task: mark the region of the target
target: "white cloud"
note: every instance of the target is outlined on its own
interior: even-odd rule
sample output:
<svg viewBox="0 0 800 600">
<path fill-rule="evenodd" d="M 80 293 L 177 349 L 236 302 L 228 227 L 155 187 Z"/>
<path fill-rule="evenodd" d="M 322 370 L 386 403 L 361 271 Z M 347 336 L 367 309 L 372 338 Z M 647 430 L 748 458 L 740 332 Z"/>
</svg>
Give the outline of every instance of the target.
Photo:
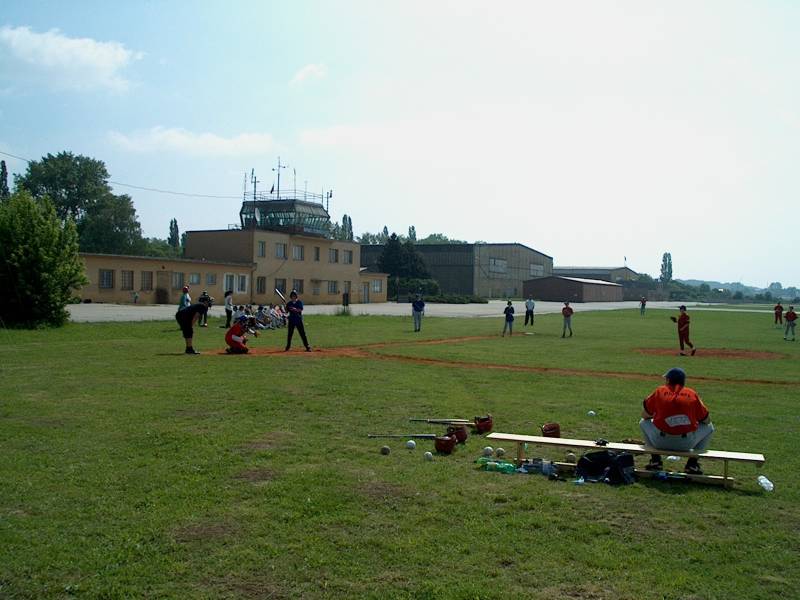
<svg viewBox="0 0 800 600">
<path fill-rule="evenodd" d="M 307 81 L 324 78 L 327 74 L 327 67 L 323 64 L 308 64 L 300 69 L 293 77 L 288 84 L 294 86 Z"/>
<path fill-rule="evenodd" d="M 121 70 L 134 61 L 143 58 L 143 53 L 131 51 L 119 42 L 102 42 L 89 38 L 69 38 L 55 29 L 42 33 L 33 32 L 29 27 L 16 27 L 2 26 L 0 30 L 0 45 L 13 57 L 32 68 L 49 83 L 61 88 L 82 90 L 95 89 L 108 89 L 119 92 L 126 91 L 131 83 L 120 74 Z"/>
<path fill-rule="evenodd" d="M 265 133 L 243 133 L 229 138 L 210 133 L 197 133 L 178 128 L 166 128 L 157 126 L 148 130 L 125 134 L 114 131 L 109 133 L 110 140 L 124 150 L 141 153 L 170 152 L 192 156 L 224 156 L 229 157 L 258 155 L 270 152 L 277 146 L 271 134 Z"/>
</svg>

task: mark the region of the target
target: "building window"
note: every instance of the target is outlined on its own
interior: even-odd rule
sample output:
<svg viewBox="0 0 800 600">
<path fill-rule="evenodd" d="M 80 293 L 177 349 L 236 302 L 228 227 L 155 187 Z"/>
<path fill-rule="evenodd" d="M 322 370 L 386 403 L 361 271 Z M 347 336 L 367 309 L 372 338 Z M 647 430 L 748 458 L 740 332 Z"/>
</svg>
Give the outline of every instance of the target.
<svg viewBox="0 0 800 600">
<path fill-rule="evenodd" d="M 233 291 L 235 282 L 235 276 L 227 272 L 224 276 L 224 291 Z"/>
<path fill-rule="evenodd" d="M 140 291 L 153 291 L 153 271 L 142 271 L 140 274 Z"/>
<path fill-rule="evenodd" d="M 287 293 L 286 292 L 286 279 L 275 279 L 275 289 L 279 291 L 283 294 Z"/>
<path fill-rule="evenodd" d="M 265 257 L 266 255 L 266 242 L 264 241 L 259 241 L 258 244 L 258 257 Z"/>
<path fill-rule="evenodd" d="M 292 256 L 293 260 L 300 260 L 300 261 L 304 260 L 304 246 L 300 245 L 292 245 Z"/>
<path fill-rule="evenodd" d="M 209 286 L 215 286 L 217 282 L 217 275 L 213 273 L 207 273 L 206 276 L 206 285 Z"/>
<path fill-rule="evenodd" d="M 258 276 L 260 277 L 257 277 L 257 288 L 256 292 L 259 294 L 265 294 L 266 292 L 266 277 L 262 276 Z"/>
<path fill-rule="evenodd" d="M 312 280 L 312 294 L 315 295 L 320 295 L 320 280 Z"/>
<path fill-rule="evenodd" d="M 276 258 L 281 259 L 287 259 L 287 244 L 283 243 L 275 243 L 275 254 Z"/>
<path fill-rule="evenodd" d="M 489 272 L 498 273 L 507 273 L 507 262 L 505 259 L 495 258 L 489 258 Z"/>
<path fill-rule="evenodd" d="M 134 272 L 131 270 L 121 270 L 121 290 L 133 290 L 133 286 Z"/>
<path fill-rule="evenodd" d="M 300 279 L 294 279 L 293 282 L 293 290 L 297 291 L 299 295 L 300 294 L 304 293 L 304 280 Z"/>
<path fill-rule="evenodd" d="M 343 250 L 343 263 L 348 264 L 352 264 L 353 262 L 353 251 L 351 250 Z"/>
<path fill-rule="evenodd" d="M 180 272 L 173 272 L 172 277 L 172 285 L 173 289 L 182 289 L 184 286 L 184 273 Z"/>
<path fill-rule="evenodd" d="M 381 293 L 382 291 L 382 280 L 372 280 L 372 291 L 376 293 Z"/>
<path fill-rule="evenodd" d="M 114 270 L 99 269 L 99 289 L 114 289 Z"/>
<path fill-rule="evenodd" d="M 544 277 L 544 267 L 545 266 L 531 263 L 529 266 L 530 271 L 529 272 L 531 277 Z"/>
<path fill-rule="evenodd" d="M 201 281 L 201 274 L 199 273 L 190 273 L 189 276 L 189 284 L 192 285 L 200 285 Z"/>
<path fill-rule="evenodd" d="M 351 291 L 351 281 L 344 281 L 343 284 L 343 292 L 346 293 L 350 293 Z"/>
<path fill-rule="evenodd" d="M 329 262 L 332 263 L 338 263 L 339 261 L 339 251 L 338 249 L 330 248 L 329 251 Z"/>
<path fill-rule="evenodd" d="M 314 261 L 319 262 L 320 260 L 320 247 L 316 247 L 315 245 L 314 250 Z"/>
<path fill-rule="evenodd" d="M 338 281 L 328 281 L 328 294 L 338 294 Z"/>
<path fill-rule="evenodd" d="M 241 274 L 237 276 L 237 292 L 242 293 L 247 293 L 247 275 L 241 275 Z"/>
</svg>

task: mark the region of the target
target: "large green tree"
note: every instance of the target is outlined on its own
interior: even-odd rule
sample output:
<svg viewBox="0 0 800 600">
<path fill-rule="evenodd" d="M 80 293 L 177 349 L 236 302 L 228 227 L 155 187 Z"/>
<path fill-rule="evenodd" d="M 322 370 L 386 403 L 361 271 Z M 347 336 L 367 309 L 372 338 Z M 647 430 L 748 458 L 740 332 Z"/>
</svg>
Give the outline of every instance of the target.
<svg viewBox="0 0 800 600">
<path fill-rule="evenodd" d="M 671 253 L 665 252 L 662 257 L 662 263 L 661 268 L 660 279 L 662 283 L 669 283 L 672 279 L 672 262 Z"/>
<path fill-rule="evenodd" d="M 61 326 L 69 317 L 65 308 L 78 288 L 86 283 L 83 263 L 78 254 L 78 237 L 75 225 L 71 218 L 61 219 L 52 203 L 46 198 L 35 200 L 26 191 L 18 191 L 0 205 L 0 290 L 4 291 L 0 305 L 0 318 L 6 326 L 35 327 L 45 325 Z"/>
<path fill-rule="evenodd" d="M 168 244 L 173 248 L 176 254 L 180 251 L 181 240 L 178 226 L 177 219 L 173 218 L 170 222 L 169 229 L 169 235 L 167 239 Z"/>
<path fill-rule="evenodd" d="M 77 223 L 98 202 L 112 191 L 108 182 L 110 176 L 104 163 L 98 160 L 68 152 L 61 152 L 55 155 L 49 154 L 38 161 L 30 161 L 26 173 L 14 176 L 17 189 L 27 190 L 35 198 L 49 197 L 53 204 L 58 215 L 64 220 L 70 215 Z"/>
<path fill-rule="evenodd" d="M 141 251 L 143 244 L 140 225 L 136 217 L 136 212 L 130 197 L 126 195 L 115 195 L 109 193 L 97 201 L 78 223 L 81 250 L 85 252 L 91 252 L 115 254 L 134 254 Z"/>
</svg>

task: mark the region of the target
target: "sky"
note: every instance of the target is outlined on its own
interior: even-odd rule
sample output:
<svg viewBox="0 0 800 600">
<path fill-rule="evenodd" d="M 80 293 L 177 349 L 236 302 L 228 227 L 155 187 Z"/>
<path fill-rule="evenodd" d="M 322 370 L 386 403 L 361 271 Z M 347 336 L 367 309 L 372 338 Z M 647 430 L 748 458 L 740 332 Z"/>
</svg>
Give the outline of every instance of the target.
<svg viewBox="0 0 800 600">
<path fill-rule="evenodd" d="M 663 252 L 671 252 L 674 278 L 734 281 L 764 287 L 775 281 L 800 286 L 798 243 L 800 168 L 800 3 L 788 1 L 571 2 L 399 1 L 142 1 L 138 2 L 5 0 L 0 18 L 0 151 L 31 159 L 66 150 L 105 161 L 116 191 L 132 196 L 145 236 L 167 238 L 171 217 L 183 230 L 221 228 L 237 223 L 245 178 L 254 168 L 261 190 L 270 190 L 279 155 L 283 165 L 281 186 L 313 191 L 334 190 L 329 210 L 334 221 L 350 215 L 356 235 L 387 229 L 405 234 L 413 224 L 420 238 L 435 232 L 466 241 L 520 242 L 554 257 L 554 265 L 627 266 L 658 277 Z M 24 172 L 26 163 L 3 155 L 11 173 Z M 185 197 L 142 190 L 119 184 L 181 192 Z"/>
</svg>

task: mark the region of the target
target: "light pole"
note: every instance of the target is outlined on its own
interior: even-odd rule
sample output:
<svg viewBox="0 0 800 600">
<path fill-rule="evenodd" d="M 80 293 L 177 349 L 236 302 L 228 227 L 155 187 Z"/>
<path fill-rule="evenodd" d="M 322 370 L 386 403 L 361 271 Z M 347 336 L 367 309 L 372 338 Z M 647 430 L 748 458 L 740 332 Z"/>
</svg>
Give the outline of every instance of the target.
<svg viewBox="0 0 800 600">
<path fill-rule="evenodd" d="M 274 173 L 277 172 L 277 199 L 280 200 L 280 170 L 286 167 L 288 165 L 282 165 L 280 159 L 279 155 L 278 160 L 277 167 L 272 169 Z"/>
</svg>

